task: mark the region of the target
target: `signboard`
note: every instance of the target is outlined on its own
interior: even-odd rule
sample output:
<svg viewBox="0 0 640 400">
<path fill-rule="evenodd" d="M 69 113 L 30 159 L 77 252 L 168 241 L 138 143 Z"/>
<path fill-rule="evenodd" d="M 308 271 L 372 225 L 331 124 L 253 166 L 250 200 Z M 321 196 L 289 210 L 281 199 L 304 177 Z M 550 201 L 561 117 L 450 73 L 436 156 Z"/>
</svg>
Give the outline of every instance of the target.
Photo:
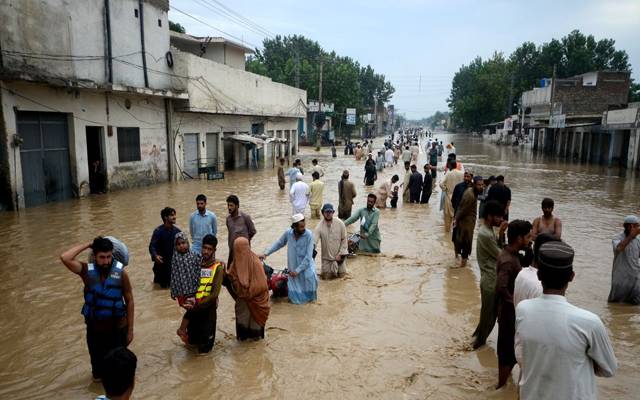
<svg viewBox="0 0 640 400">
<path fill-rule="evenodd" d="M 354 108 L 347 108 L 346 111 L 346 124 L 349 125 L 355 125 L 356 123 L 356 109 Z"/>
<path fill-rule="evenodd" d="M 504 128 L 503 126 L 504 131 L 509 131 L 513 130 L 513 122 L 510 116 L 504 120 Z"/>
<path fill-rule="evenodd" d="M 316 101 L 309 101 L 308 104 L 308 111 L 311 112 L 318 112 L 319 110 L 319 103 Z M 333 112 L 334 112 L 334 104 L 332 103 L 322 103 L 322 112 L 328 113 Z"/>
</svg>

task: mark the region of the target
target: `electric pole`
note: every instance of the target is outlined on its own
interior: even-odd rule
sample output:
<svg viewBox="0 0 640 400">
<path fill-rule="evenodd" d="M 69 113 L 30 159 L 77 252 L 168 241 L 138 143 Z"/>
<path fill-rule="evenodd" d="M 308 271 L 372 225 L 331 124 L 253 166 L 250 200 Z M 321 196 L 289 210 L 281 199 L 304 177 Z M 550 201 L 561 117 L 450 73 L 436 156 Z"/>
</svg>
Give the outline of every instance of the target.
<svg viewBox="0 0 640 400">
<path fill-rule="evenodd" d="M 373 137 L 376 137 L 378 128 L 377 106 L 377 95 L 374 95 L 374 128 Z"/>
<path fill-rule="evenodd" d="M 510 90 L 507 111 L 507 116 L 511 116 L 512 112 L 513 101 L 514 93 L 513 94 L 514 86 L 515 76 L 513 73 L 511 76 Z"/>
<path fill-rule="evenodd" d="M 316 115 L 316 122 L 315 120 L 316 128 L 316 151 L 320 151 L 321 145 L 321 131 L 323 124 L 324 126 L 324 121 L 321 121 L 317 118 L 324 115 L 322 112 L 322 97 L 323 75 L 323 62 L 322 55 L 320 55 L 319 83 L 318 109 L 318 113 Z"/>
<path fill-rule="evenodd" d="M 296 51 L 296 56 L 295 75 L 295 82 L 296 88 L 299 88 L 300 86 L 300 58 L 299 53 L 300 52 Z"/>
</svg>

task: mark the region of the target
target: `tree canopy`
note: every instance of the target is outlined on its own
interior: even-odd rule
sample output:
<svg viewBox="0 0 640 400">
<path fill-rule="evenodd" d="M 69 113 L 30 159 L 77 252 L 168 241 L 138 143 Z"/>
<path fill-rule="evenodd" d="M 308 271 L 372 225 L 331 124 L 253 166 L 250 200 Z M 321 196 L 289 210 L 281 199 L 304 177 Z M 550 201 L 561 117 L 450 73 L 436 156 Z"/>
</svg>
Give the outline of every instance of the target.
<svg viewBox="0 0 640 400">
<path fill-rule="evenodd" d="M 263 50 L 256 49 L 256 53 L 247 60 L 246 69 L 251 72 L 267 76 L 276 82 L 298 87 L 307 91 L 308 99 L 318 99 L 319 89 L 319 77 L 320 61 L 323 61 L 323 102 L 333 102 L 337 113 L 341 118 L 347 108 L 356 108 L 359 114 L 363 112 L 370 112 L 374 106 L 374 96 L 377 97 L 380 106 L 391 99 L 395 90 L 383 74 L 378 74 L 370 65 L 362 66 L 356 61 L 347 56 L 340 56 L 333 51 L 327 52 L 316 42 L 299 35 L 283 36 L 279 35 L 272 39 L 265 39 L 263 43 Z"/>
<path fill-rule="evenodd" d="M 176 23 L 172 21 L 169 21 L 169 29 L 170 31 L 174 31 L 180 33 L 186 33 L 186 29 L 180 23 Z"/>
<path fill-rule="evenodd" d="M 456 127 L 467 129 L 478 129 L 484 124 L 504 118 L 510 109 L 516 110 L 521 93 L 535 87 L 539 79 L 552 76 L 554 64 L 558 78 L 564 78 L 596 70 L 610 70 L 631 71 L 626 51 L 616 49 L 614 39 L 605 39 L 597 40 L 591 35 L 586 36 L 578 30 L 574 30 L 560 40 L 554 39 L 539 46 L 531 42 L 525 42 L 520 46 L 506 59 L 501 53 L 495 53 L 491 58 L 484 60 L 478 56 L 468 65 L 463 65 L 453 78 L 451 93 L 448 101 Z M 630 100 L 634 100 L 635 94 L 640 95 L 636 85 L 632 85 Z M 513 79 L 513 91 L 510 90 Z M 511 97 L 512 105 L 508 104 Z"/>
</svg>

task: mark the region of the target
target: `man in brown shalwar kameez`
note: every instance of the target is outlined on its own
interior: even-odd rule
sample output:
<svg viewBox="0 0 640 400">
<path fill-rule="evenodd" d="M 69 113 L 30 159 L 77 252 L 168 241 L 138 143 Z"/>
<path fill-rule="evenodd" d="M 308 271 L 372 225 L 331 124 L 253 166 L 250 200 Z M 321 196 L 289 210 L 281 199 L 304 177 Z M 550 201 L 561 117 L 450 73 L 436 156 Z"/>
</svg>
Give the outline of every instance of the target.
<svg viewBox="0 0 640 400">
<path fill-rule="evenodd" d="M 517 362 L 514 349 L 515 343 L 515 309 L 513 297 L 516 277 L 522 269 L 519 258 L 519 252 L 530 247 L 532 238 L 531 234 L 532 226 L 528 221 L 515 220 L 508 224 L 507 232 L 508 244 L 497 257 L 496 266 L 497 275 L 496 286 L 498 313 L 498 323 L 499 327 L 497 349 L 499 368 L 499 381 L 496 389 L 504 386 L 514 366 Z"/>
<path fill-rule="evenodd" d="M 341 180 L 338 184 L 339 188 L 339 198 L 338 215 L 341 220 L 344 220 L 350 217 L 354 200 L 356 196 L 356 190 L 354 185 L 349 179 L 349 171 L 344 169 Z"/>
<path fill-rule="evenodd" d="M 455 213 L 455 220 L 456 234 L 454 241 L 456 255 L 461 255 L 462 259 L 460 267 L 465 267 L 471 252 L 474 231 L 477 218 L 477 199 L 479 194 L 482 193 L 484 184 L 481 176 L 475 176 L 473 182 L 473 186 L 466 189 Z"/>
</svg>

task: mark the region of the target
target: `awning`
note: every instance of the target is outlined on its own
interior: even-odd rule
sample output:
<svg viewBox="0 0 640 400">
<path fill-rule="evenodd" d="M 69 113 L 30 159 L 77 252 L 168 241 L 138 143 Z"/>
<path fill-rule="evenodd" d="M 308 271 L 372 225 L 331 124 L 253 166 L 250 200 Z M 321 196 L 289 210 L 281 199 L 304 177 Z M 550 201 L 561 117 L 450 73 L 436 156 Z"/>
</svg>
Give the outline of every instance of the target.
<svg viewBox="0 0 640 400">
<path fill-rule="evenodd" d="M 259 138 L 250 135 L 244 134 L 232 134 L 234 135 L 226 136 L 222 139 L 225 140 L 233 140 L 238 141 L 244 143 L 249 143 L 254 144 L 259 147 L 262 147 L 265 143 L 265 141 Z"/>
</svg>

